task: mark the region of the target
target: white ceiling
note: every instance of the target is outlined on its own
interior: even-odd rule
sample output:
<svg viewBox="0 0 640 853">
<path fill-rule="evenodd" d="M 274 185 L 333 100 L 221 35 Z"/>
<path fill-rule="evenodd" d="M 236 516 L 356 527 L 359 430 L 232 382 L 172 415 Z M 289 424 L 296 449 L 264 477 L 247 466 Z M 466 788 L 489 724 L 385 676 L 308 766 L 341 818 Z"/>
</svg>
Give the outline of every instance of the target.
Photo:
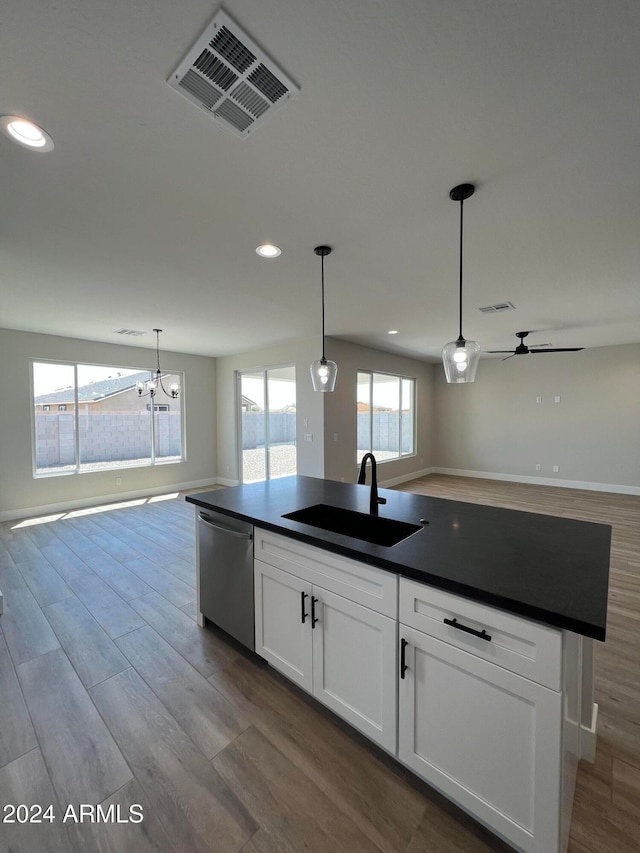
<svg viewBox="0 0 640 853">
<path fill-rule="evenodd" d="M 327 334 L 384 349 L 436 360 L 444 343 L 457 337 L 459 205 L 449 200 L 449 189 L 462 182 L 476 183 L 476 194 L 465 204 L 464 333 L 487 349 L 512 348 L 517 330 L 538 330 L 527 342 L 561 346 L 602 346 L 640 341 L 640 107 L 640 2 L 627 0 L 228 0 L 224 8 L 301 89 L 245 141 L 225 131 L 165 82 L 220 6 L 203 0 L 59 0 L 53 4 L 4 0 L 0 41 L 0 114 L 19 114 L 40 123 L 55 140 L 55 151 L 42 155 L 20 148 L 1 135 L 2 201 L 0 207 L 1 327 L 154 347 L 153 327 L 163 327 L 162 349 L 218 356 L 320 331 L 320 261 L 312 249 L 323 242 L 335 250 L 325 261 Z M 266 240 L 282 246 L 281 258 L 262 261 L 253 249 Z M 516 311 L 482 316 L 477 307 L 509 299 Z M 113 334 L 122 327 L 148 332 L 138 339 Z"/>
</svg>

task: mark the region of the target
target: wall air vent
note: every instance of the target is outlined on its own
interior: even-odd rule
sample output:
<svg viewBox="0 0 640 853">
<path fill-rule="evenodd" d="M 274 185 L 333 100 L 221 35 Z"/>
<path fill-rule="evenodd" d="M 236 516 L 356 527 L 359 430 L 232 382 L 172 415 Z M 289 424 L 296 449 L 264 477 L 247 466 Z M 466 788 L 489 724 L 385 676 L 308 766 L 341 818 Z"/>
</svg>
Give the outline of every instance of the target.
<svg viewBox="0 0 640 853">
<path fill-rule="evenodd" d="M 122 328 L 114 331 L 115 334 L 131 336 L 141 336 L 147 333 L 144 331 L 134 330 Z"/>
<path fill-rule="evenodd" d="M 481 313 L 487 313 L 485 314 L 501 312 L 515 309 L 515 307 L 512 303 L 507 301 L 508 302 L 503 302 L 477 308 Z"/>
<path fill-rule="evenodd" d="M 170 86 L 212 117 L 218 124 L 241 138 L 245 138 L 277 108 L 288 101 L 299 89 L 255 43 L 241 29 L 225 12 L 220 10 L 167 81 Z"/>
</svg>

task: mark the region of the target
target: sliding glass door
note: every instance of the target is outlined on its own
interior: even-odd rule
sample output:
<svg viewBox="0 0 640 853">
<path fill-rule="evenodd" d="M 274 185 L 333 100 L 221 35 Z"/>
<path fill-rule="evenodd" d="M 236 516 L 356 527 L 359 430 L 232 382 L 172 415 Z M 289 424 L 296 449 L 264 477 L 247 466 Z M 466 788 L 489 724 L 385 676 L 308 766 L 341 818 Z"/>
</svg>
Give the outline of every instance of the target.
<svg viewBox="0 0 640 853">
<path fill-rule="evenodd" d="M 286 365 L 241 372 L 238 373 L 239 445 L 241 449 L 241 479 L 244 484 L 296 474 L 296 394 L 295 365 Z"/>
</svg>

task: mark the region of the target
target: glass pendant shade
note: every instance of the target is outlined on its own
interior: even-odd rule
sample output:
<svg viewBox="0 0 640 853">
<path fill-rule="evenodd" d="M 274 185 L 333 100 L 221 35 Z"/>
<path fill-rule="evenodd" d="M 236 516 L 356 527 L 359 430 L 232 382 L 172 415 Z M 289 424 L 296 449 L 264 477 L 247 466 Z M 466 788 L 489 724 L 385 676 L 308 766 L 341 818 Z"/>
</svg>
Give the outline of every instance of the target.
<svg viewBox="0 0 640 853">
<path fill-rule="evenodd" d="M 477 342 L 466 340 L 462 333 L 462 296 L 463 274 L 463 202 L 474 194 L 475 188 L 473 184 L 462 184 L 453 188 L 449 194 L 451 200 L 460 202 L 459 267 L 459 338 L 444 345 L 442 352 L 442 359 L 447 383 L 467 383 L 474 382 L 481 350 L 480 346 Z"/>
<path fill-rule="evenodd" d="M 463 339 L 459 339 L 448 343 L 442 348 L 442 358 L 447 383 L 466 383 L 474 381 L 481 350 L 480 345 L 476 342 Z"/>
<path fill-rule="evenodd" d="M 321 266 L 322 298 L 322 357 L 312 363 L 310 368 L 313 390 L 317 392 L 333 392 L 335 387 L 337 375 L 337 363 L 326 359 L 325 354 L 325 326 L 324 271 L 324 257 L 332 252 L 331 247 L 327 246 L 317 246 L 314 250 L 315 254 L 321 257 L 322 267 Z"/>
<path fill-rule="evenodd" d="M 313 388 L 314 391 L 325 392 L 334 392 L 337 375 L 337 364 L 323 357 L 313 362 L 310 369 Z"/>
</svg>

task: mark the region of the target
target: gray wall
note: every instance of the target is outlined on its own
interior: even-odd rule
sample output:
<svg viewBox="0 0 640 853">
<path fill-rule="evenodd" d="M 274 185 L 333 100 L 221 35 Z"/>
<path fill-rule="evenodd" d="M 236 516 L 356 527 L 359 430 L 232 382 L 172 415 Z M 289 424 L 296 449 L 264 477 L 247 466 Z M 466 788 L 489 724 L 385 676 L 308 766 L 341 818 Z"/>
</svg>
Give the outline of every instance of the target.
<svg viewBox="0 0 640 853">
<path fill-rule="evenodd" d="M 296 444 L 297 419 L 296 412 L 270 412 L 268 417 L 269 427 L 269 439 L 271 444 Z M 243 449 L 251 449 L 265 446 L 265 418 L 263 412 L 242 412 L 242 427 Z"/>
<path fill-rule="evenodd" d="M 416 404 L 417 416 L 416 439 L 416 456 L 381 462 L 377 473 L 379 481 L 392 481 L 404 478 L 433 466 L 433 386 L 435 365 L 330 338 L 326 341 L 326 356 L 338 363 L 338 374 L 335 391 L 331 394 L 317 395 L 325 398 L 325 478 L 353 482 L 357 479 L 358 467 L 356 460 L 357 426 L 356 397 L 357 370 L 368 370 L 416 378 Z"/>
<path fill-rule="evenodd" d="M 167 368 L 185 372 L 184 409 L 187 457 L 184 462 L 120 470 L 98 471 L 66 476 L 34 478 L 32 472 L 30 359 L 72 361 L 136 368 L 154 367 L 155 350 L 0 329 L 0 514 L 0 518 L 19 517 L 29 510 L 82 502 L 95 502 L 99 499 L 112 500 L 133 492 L 145 493 L 212 482 L 216 477 L 216 390 L 215 359 L 162 351 L 162 359 Z M 116 477 L 120 477 L 123 483 L 116 487 Z"/>
<path fill-rule="evenodd" d="M 79 419 L 80 463 L 106 463 L 151 458 L 151 428 L 149 412 L 86 412 L 81 409 Z M 35 414 L 36 452 L 36 469 L 75 464 L 76 449 L 75 442 L 75 416 L 73 412 Z M 181 456 L 181 419 L 179 411 L 155 412 L 155 446 L 156 458 Z"/>
<path fill-rule="evenodd" d="M 447 385 L 441 369 L 436 371 L 435 396 L 436 413 L 434 465 L 439 468 L 633 487 L 640 487 L 640 343 L 622 346 L 587 349 L 578 353 L 546 354 L 543 358 L 515 357 L 506 361 L 482 359 L 474 384 Z M 553 465 L 559 465 L 559 472 L 553 472 Z M 543 467 L 536 472 L 536 462 Z"/>
</svg>

